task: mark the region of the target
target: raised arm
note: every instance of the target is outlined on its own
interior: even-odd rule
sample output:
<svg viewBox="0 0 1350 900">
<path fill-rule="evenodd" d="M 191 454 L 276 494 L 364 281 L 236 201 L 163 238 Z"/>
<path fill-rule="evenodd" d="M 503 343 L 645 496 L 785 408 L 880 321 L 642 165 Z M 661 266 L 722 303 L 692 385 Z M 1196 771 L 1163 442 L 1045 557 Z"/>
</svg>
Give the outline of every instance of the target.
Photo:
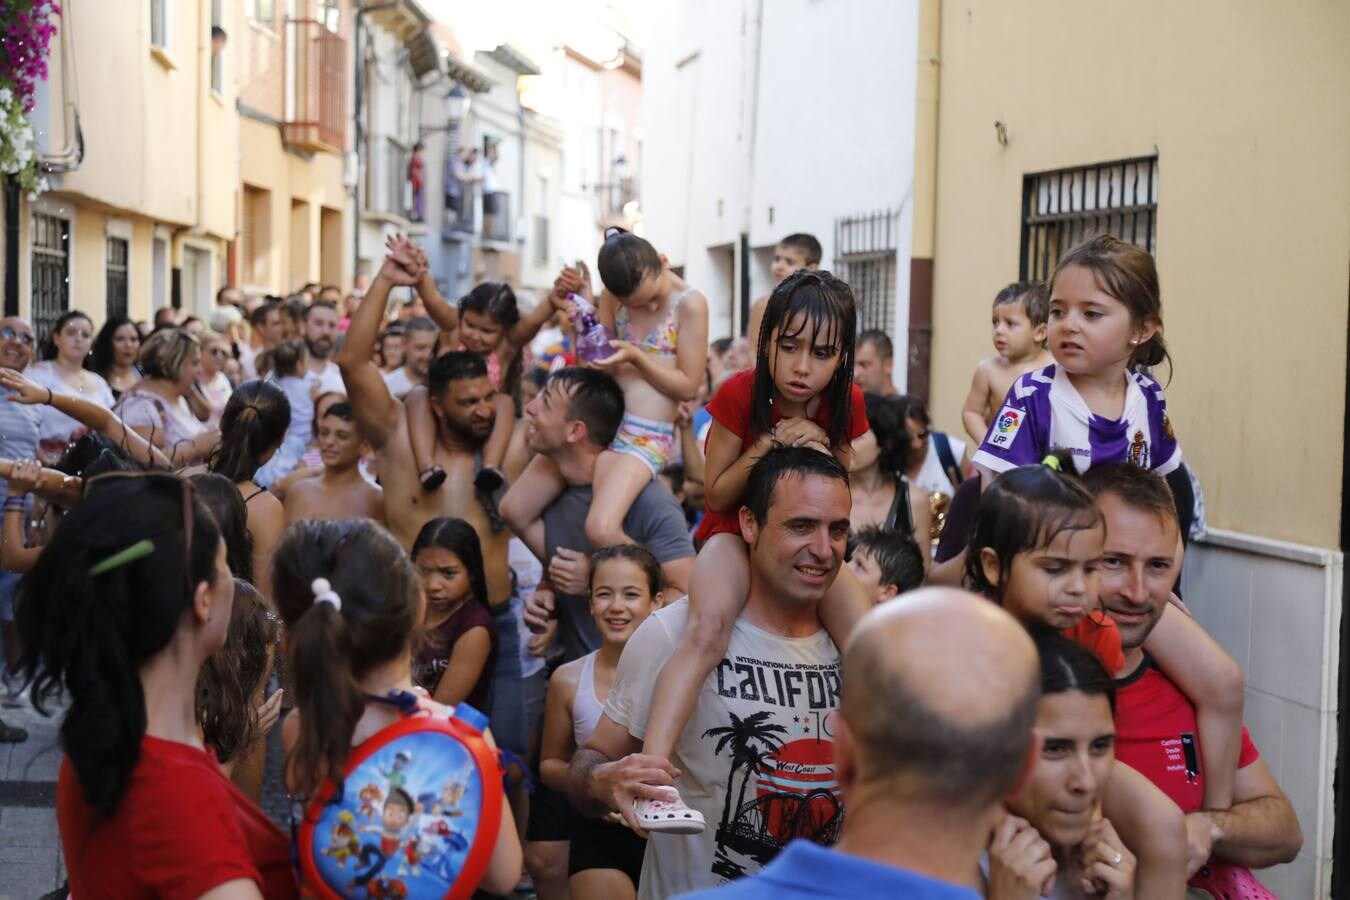
<svg viewBox="0 0 1350 900">
<path fill-rule="evenodd" d="M 349 324 L 348 330 L 337 360 L 359 430 L 376 450 L 383 448 L 391 438 L 398 421 L 398 404 L 389 391 L 379 370 L 372 361 L 371 357 L 391 288 L 398 285 L 410 286 L 419 282 L 425 273 L 418 271 L 410 271 L 389 257 L 382 266 Z"/>
<path fill-rule="evenodd" d="M 12 391 L 9 400 L 27 405 L 49 405 L 124 448 L 140 463 L 160 468 L 174 468 L 174 461 L 133 428 L 126 426 L 119 417 L 103 406 L 73 395 L 56 394 L 49 389 L 38 385 L 13 369 L 0 369 L 0 386 Z M 212 431 L 207 434 L 218 436 L 218 432 Z"/>
<path fill-rule="evenodd" d="M 517 351 L 527 345 L 549 321 L 557 310 L 566 311 L 567 303 L 565 298 L 558 300 L 556 292 L 552 292 L 540 299 L 529 313 L 519 319 L 506 336 L 506 342 Z"/>
</svg>

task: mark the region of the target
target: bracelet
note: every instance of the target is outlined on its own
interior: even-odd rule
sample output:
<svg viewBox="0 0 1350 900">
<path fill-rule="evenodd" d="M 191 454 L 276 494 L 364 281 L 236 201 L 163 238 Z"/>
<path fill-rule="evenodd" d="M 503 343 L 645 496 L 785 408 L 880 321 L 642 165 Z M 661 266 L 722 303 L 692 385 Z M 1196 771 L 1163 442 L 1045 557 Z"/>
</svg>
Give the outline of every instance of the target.
<svg viewBox="0 0 1350 900">
<path fill-rule="evenodd" d="M 5 509 L 14 508 L 23 508 L 26 504 L 27 494 L 21 495 L 11 495 L 7 496 L 3 504 Z"/>
<path fill-rule="evenodd" d="M 25 511 L 24 507 L 20 506 L 16 507 L 12 507 L 6 506 L 3 511 L 4 514 L 16 513 L 23 514 Z"/>
<path fill-rule="evenodd" d="M 44 405 L 51 405 L 54 400 L 54 395 L 52 389 L 49 387 L 47 388 L 49 395 L 47 402 L 46 400 Z"/>
</svg>

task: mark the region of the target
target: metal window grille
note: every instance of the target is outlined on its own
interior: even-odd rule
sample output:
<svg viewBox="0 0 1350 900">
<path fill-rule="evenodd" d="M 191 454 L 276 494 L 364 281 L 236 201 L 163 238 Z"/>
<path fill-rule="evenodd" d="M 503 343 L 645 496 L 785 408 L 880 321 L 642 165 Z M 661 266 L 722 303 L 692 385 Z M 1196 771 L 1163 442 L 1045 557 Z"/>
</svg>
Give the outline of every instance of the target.
<svg viewBox="0 0 1350 900">
<path fill-rule="evenodd" d="M 41 336 L 48 335 L 59 317 L 69 308 L 69 269 L 70 221 L 55 216 L 34 212 L 32 218 L 31 311 L 32 323 L 35 333 Z"/>
<path fill-rule="evenodd" d="M 846 281 L 852 289 L 857 306 L 858 331 L 877 329 L 889 334 L 893 331 L 896 302 L 896 272 L 899 211 L 887 211 L 837 219 L 835 226 L 835 240 L 834 275 Z"/>
<path fill-rule="evenodd" d="M 128 304 L 128 264 L 129 242 L 124 238 L 109 237 L 107 241 L 106 284 L 106 315 L 110 318 L 117 316 L 126 317 Z"/>
<path fill-rule="evenodd" d="M 1022 222 L 1019 270 L 1021 280 L 1043 281 L 1051 276 L 1062 254 L 1085 239 L 1105 233 L 1155 252 L 1157 224 L 1158 157 L 1155 155 L 1026 175 L 1023 179 Z"/>
</svg>

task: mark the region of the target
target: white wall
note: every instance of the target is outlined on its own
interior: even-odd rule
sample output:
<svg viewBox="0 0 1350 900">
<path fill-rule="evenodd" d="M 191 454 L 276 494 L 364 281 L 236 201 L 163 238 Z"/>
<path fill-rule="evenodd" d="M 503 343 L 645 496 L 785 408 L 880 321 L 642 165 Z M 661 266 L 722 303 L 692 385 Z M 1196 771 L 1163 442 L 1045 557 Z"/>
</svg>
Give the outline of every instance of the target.
<svg viewBox="0 0 1350 900">
<path fill-rule="evenodd" d="M 748 233 L 752 249 L 769 248 L 784 235 L 798 230 L 814 233 L 824 246 L 823 266 L 832 266 L 835 218 L 891 208 L 901 208 L 897 269 L 896 349 L 902 359 L 905 346 L 910 246 L 917 31 L 917 3 L 882 0 L 728 0 L 662 4 L 652 31 L 663 36 L 644 57 L 642 196 L 647 237 L 677 265 L 685 265 L 686 279 L 709 294 L 712 336 L 732 333 L 734 296 L 727 295 L 719 248 L 738 244 L 741 233 Z M 769 289 L 767 267 L 759 253 L 750 266 L 754 295 Z"/>
<path fill-rule="evenodd" d="M 1259 879 L 1281 898 L 1330 898 L 1338 699 L 1336 680 L 1340 662 L 1339 643 L 1343 569 L 1343 554 L 1213 529 L 1205 540 L 1188 548 L 1183 573 L 1184 600 L 1200 622 L 1241 665 L 1246 675 L 1244 720 L 1263 759 L 1295 809 L 1304 837 L 1303 849 L 1293 862 L 1258 872 Z"/>
</svg>

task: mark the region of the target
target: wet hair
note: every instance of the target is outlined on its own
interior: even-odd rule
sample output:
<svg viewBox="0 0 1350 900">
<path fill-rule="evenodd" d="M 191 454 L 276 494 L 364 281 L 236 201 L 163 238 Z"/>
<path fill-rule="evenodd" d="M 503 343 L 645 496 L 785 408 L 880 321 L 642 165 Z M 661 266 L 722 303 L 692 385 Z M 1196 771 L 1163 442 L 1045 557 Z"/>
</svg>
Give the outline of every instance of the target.
<svg viewBox="0 0 1350 900">
<path fill-rule="evenodd" d="M 1179 527 L 1180 519 L 1174 495 L 1166 480 L 1152 471 L 1130 463 L 1115 463 L 1092 468 L 1083 477 L 1086 488 L 1098 499 L 1107 494 L 1113 495 L 1133 509 L 1155 515 L 1162 521 L 1171 521 Z"/>
<path fill-rule="evenodd" d="M 259 328 L 264 326 L 268 318 L 274 311 L 280 314 L 281 307 L 281 303 L 275 300 L 267 300 L 253 310 L 249 317 L 250 325 L 255 328 Z"/>
<path fill-rule="evenodd" d="M 464 567 L 469 581 L 471 601 L 487 605 L 489 600 L 481 542 L 475 529 L 461 518 L 441 517 L 427 522 L 420 530 L 412 546 L 410 557 L 416 565 L 417 556 L 424 550 L 433 547 L 445 550 L 455 555 Z"/>
<path fill-rule="evenodd" d="M 869 329 L 860 333 L 857 342 L 860 346 L 864 344 L 870 346 L 875 350 L 882 361 L 892 360 L 894 356 L 894 350 L 893 343 L 890 337 L 882 331 L 875 329 Z"/>
<path fill-rule="evenodd" d="M 650 242 L 622 228 L 612 226 L 606 229 L 604 240 L 598 254 L 597 267 L 602 283 L 609 292 L 617 298 L 626 298 L 634 293 L 645 278 L 659 276 L 663 268 L 659 254 Z"/>
<path fill-rule="evenodd" d="M 145 377 L 177 381 L 183 368 L 194 355 L 200 355 L 200 342 L 181 327 L 162 329 L 154 333 L 142 343 L 138 360 L 139 365 Z"/>
<path fill-rule="evenodd" d="M 318 309 L 325 309 L 331 311 L 335 314 L 338 314 L 337 304 L 332 301 L 317 299 L 305 307 L 301 317 L 303 321 L 308 321 L 312 312 Z"/>
<path fill-rule="evenodd" d="M 977 509 L 965 561 L 965 582 L 970 589 L 1000 603 L 1015 556 L 1048 546 L 1062 531 L 1086 531 L 1099 526 L 1103 520 L 1093 497 L 1072 470 L 1071 458 L 1064 451 L 1059 458 L 1061 471 L 1044 464 L 1021 466 L 1003 473 L 982 493 Z M 1000 583 L 992 584 L 986 578 L 981 560 L 981 550 L 991 548 L 998 559 Z"/>
<path fill-rule="evenodd" d="M 755 435 L 772 430 L 774 385 L 772 365 L 778 354 L 770 349 L 777 339 L 814 335 L 819 342 L 838 346 L 840 350 L 835 374 L 822 392 L 821 400 L 831 413 L 829 444 L 836 447 L 846 443 L 850 435 L 856 324 L 856 307 L 853 294 L 848 285 L 825 271 L 800 270 L 783 280 L 772 292 L 766 306 L 758 342 L 752 405 L 752 428 Z M 802 324 L 794 331 L 788 331 L 799 318 Z"/>
<path fill-rule="evenodd" d="M 1059 261 L 1050 282 L 1051 286 L 1067 268 L 1077 266 L 1092 272 L 1098 288 L 1126 306 L 1134 326 L 1139 326 L 1149 319 L 1155 320 L 1157 330 L 1151 338 L 1133 348 L 1129 360 L 1129 368 L 1154 367 L 1167 360 L 1170 370 L 1172 366 L 1162 333 L 1163 324 L 1159 280 L 1153 257 L 1144 249 L 1108 235 L 1097 235 L 1071 248 Z"/>
<path fill-rule="evenodd" d="M 1026 315 L 1033 329 L 1046 324 L 1048 315 L 1048 292 L 1045 286 L 1038 282 L 1015 282 L 1007 285 L 996 294 L 992 305 L 995 310 L 1003 304 L 1018 303 Z"/>
<path fill-rule="evenodd" d="M 604 547 L 592 554 L 588 589 L 593 591 L 595 573 L 603 563 L 614 560 L 626 560 L 636 565 L 645 577 L 649 594 L 653 598 L 664 590 L 664 581 L 660 564 L 652 553 L 646 547 L 635 544 L 620 544 Z"/>
<path fill-rule="evenodd" d="M 231 394 L 222 413 L 220 424 L 220 440 L 208 459 L 208 470 L 220 474 L 235 483 L 251 479 L 264 462 L 266 455 L 280 444 L 290 425 L 292 410 L 285 392 L 275 383 L 254 378 L 238 386 Z"/>
<path fill-rule="evenodd" d="M 86 481 L 102 474 L 117 472 L 133 472 L 142 471 L 141 467 L 124 446 L 119 445 L 102 434 L 86 432 L 68 446 L 53 468 L 67 475 L 81 478 Z"/>
<path fill-rule="evenodd" d="M 866 393 L 864 397 L 868 421 L 878 445 L 878 463 L 882 471 L 902 476 L 910 465 L 914 451 L 905 428 L 905 404 L 897 397 Z M 904 488 L 897 480 L 897 490 Z"/>
<path fill-rule="evenodd" d="M 273 556 L 272 597 L 287 627 L 287 665 L 293 676 L 294 699 L 301 714 L 298 739 L 287 763 L 287 774 L 299 793 L 309 796 L 327 776 L 339 781 L 341 769 L 350 752 L 352 736 L 367 703 L 359 682 L 374 669 L 407 655 L 418 621 L 420 586 L 415 571 L 403 549 L 389 533 L 368 519 L 300 521 L 287 528 Z M 341 600 L 341 606 L 315 602 L 314 581 L 324 577 Z"/>
<path fill-rule="evenodd" d="M 471 379 L 488 377 L 487 365 L 483 358 L 476 354 L 468 351 L 452 351 L 443 354 L 433 360 L 428 369 L 427 388 L 430 397 L 440 398 L 452 382 Z"/>
<path fill-rule="evenodd" d="M 804 478 L 811 476 L 819 476 L 839 480 L 847 486 L 849 482 L 847 471 L 834 457 L 806 447 L 780 447 L 771 450 L 760 458 L 750 471 L 743 494 L 742 501 L 758 523 L 764 523 L 774 498 L 775 489 L 779 481 L 786 477 Z"/>
<path fill-rule="evenodd" d="M 922 585 L 924 578 L 924 565 L 923 552 L 912 535 L 893 529 L 872 528 L 861 529 L 856 538 L 857 549 L 865 549 L 877 564 L 880 571 L 880 585 L 894 586 L 900 594 L 916 589 Z M 908 486 L 901 482 L 896 489 L 904 489 Z"/>
<path fill-rule="evenodd" d="M 221 535 L 210 511 L 194 495 L 190 483 L 172 474 L 149 473 L 97 478 L 86 487 L 84 499 L 63 518 L 32 569 L 20 582 L 15 605 L 23 655 L 17 668 L 32 681 L 32 701 L 44 715 L 46 703 L 64 696 L 71 701 L 60 728 L 62 748 L 74 769 L 84 799 L 99 820 L 113 815 L 130 782 L 147 728 L 147 710 L 139 671 L 172 642 L 201 582 L 214 584 Z M 151 544 L 149 553 L 93 575 L 90 570 L 145 540 Z"/>
<path fill-rule="evenodd" d="M 125 326 L 131 326 L 136 335 L 138 345 L 141 340 L 140 333 L 134 322 L 125 316 L 111 316 L 105 322 L 94 339 L 90 355 L 85 363 L 85 368 L 106 378 L 112 371 L 115 356 L 114 343 L 116 332 Z"/>
<path fill-rule="evenodd" d="M 546 387 L 549 379 L 549 374 L 547 370 L 536 366 L 532 368 L 524 374 L 523 380 L 531 384 L 537 389 L 541 391 Z"/>
<path fill-rule="evenodd" d="M 55 338 L 68 323 L 77 319 L 82 319 L 89 323 L 92 330 L 92 320 L 88 314 L 79 310 L 71 310 L 62 314 L 54 323 L 49 331 L 40 343 L 40 359 L 45 360 L 53 360 L 57 358 L 58 354 Z"/>
<path fill-rule="evenodd" d="M 268 353 L 271 370 L 276 377 L 301 377 L 306 351 L 306 346 L 303 340 L 291 339 L 280 343 Z"/>
<path fill-rule="evenodd" d="M 1113 715 L 1115 711 L 1116 689 L 1114 680 L 1094 653 L 1086 647 L 1049 628 L 1039 627 L 1031 630 L 1030 635 L 1036 646 L 1040 660 L 1041 690 L 1043 696 L 1074 691 L 1089 695 L 1104 695 L 1107 699 Z"/>
<path fill-rule="evenodd" d="M 406 321 L 402 334 L 404 336 L 410 335 L 415 332 L 432 333 L 439 333 L 439 328 L 433 320 L 425 316 L 416 316 Z"/>
<path fill-rule="evenodd" d="M 806 233 L 794 233 L 788 235 L 779 241 L 777 246 L 793 248 L 805 252 L 805 266 L 819 265 L 822 259 L 823 253 L 820 243 L 813 235 Z"/>
<path fill-rule="evenodd" d="M 227 564 L 234 578 L 252 581 L 252 538 L 247 526 L 247 508 L 239 491 L 229 479 L 217 473 L 204 472 L 189 476 L 200 499 L 213 512 L 226 545 Z"/>
<path fill-rule="evenodd" d="M 476 286 L 459 300 L 459 311 L 461 315 L 468 312 L 487 316 L 505 330 L 512 328 L 521 318 L 515 294 L 511 287 L 505 283 L 485 282 Z"/>
<path fill-rule="evenodd" d="M 277 620 L 257 590 L 245 580 L 235 577 L 234 596 L 229 626 L 224 644 L 204 662 L 197 679 L 195 709 L 205 745 L 212 750 L 220 763 L 226 763 L 243 753 L 257 737 L 253 700 L 270 668 L 268 651 L 275 645 L 278 635 Z"/>
<path fill-rule="evenodd" d="M 350 404 L 344 400 L 342 400 L 332 404 L 324 410 L 322 418 L 332 417 L 336 417 L 351 423 L 355 422 L 354 410 Z M 318 401 L 316 399 L 316 411 Z"/>
<path fill-rule="evenodd" d="M 586 424 L 589 440 L 598 446 L 607 447 L 612 443 L 622 421 L 625 409 L 624 395 L 616 380 L 608 374 L 594 369 L 578 367 L 566 367 L 552 373 L 547 386 L 560 385 L 568 397 L 568 406 L 565 414 L 568 420 L 578 420 Z"/>
</svg>

